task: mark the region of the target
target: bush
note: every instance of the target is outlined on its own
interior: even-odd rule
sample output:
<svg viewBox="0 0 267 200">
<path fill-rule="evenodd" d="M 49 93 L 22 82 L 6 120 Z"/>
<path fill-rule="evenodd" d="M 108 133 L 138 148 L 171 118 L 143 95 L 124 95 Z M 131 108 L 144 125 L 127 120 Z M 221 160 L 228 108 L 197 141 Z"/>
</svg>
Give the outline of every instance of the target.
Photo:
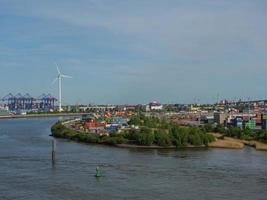
<svg viewBox="0 0 267 200">
<path fill-rule="evenodd" d="M 258 131 L 254 134 L 256 134 L 256 139 L 264 142 L 267 142 L 267 132 L 263 130 L 259 130 L 261 131 Z"/>
<path fill-rule="evenodd" d="M 154 132 L 155 138 L 154 143 L 160 146 L 170 146 L 172 143 L 171 139 L 168 133 L 167 133 L 162 130 L 158 130 Z"/>
<path fill-rule="evenodd" d="M 112 145 L 126 143 L 128 142 L 128 140 L 122 137 L 112 137 L 106 136 L 101 139 L 101 143 L 106 144 Z"/>
<path fill-rule="evenodd" d="M 179 147 L 186 146 L 188 143 L 188 133 L 190 128 L 184 128 L 174 125 L 176 126 L 171 127 L 171 129 L 169 131 L 170 135 L 171 133 L 172 142 L 175 146 Z"/>
<path fill-rule="evenodd" d="M 242 130 L 240 128 L 236 127 L 228 127 L 230 128 L 226 131 L 226 135 L 231 137 L 240 138 L 241 138 L 242 132 Z"/>
<path fill-rule="evenodd" d="M 117 135 L 117 131 L 116 130 L 112 130 L 109 134 L 110 137 L 116 137 Z"/>
<path fill-rule="evenodd" d="M 213 124 L 208 124 L 210 123 L 206 124 L 202 127 L 204 132 L 210 132 L 214 131 L 214 129 L 212 125 Z"/>
<path fill-rule="evenodd" d="M 199 134 L 196 130 L 192 129 L 193 130 L 190 130 L 188 137 L 188 143 L 195 146 L 199 146 L 203 144 L 203 142 L 200 136 L 200 132 Z"/>
<path fill-rule="evenodd" d="M 88 143 L 99 143 L 100 142 L 100 138 L 96 135 L 92 134 L 88 133 L 90 134 L 87 134 L 86 141 Z"/>
<path fill-rule="evenodd" d="M 136 141 L 138 137 L 138 135 L 140 131 L 135 129 L 130 129 L 129 131 L 123 134 L 123 137 L 129 140 L 133 140 Z"/>
<path fill-rule="evenodd" d="M 51 132 L 53 136 L 58 137 L 61 133 L 62 130 L 66 128 L 59 122 L 58 122 L 51 127 Z"/>
<path fill-rule="evenodd" d="M 224 127 L 225 126 L 223 126 L 220 124 L 218 124 L 214 129 L 213 131 L 217 133 L 222 133 L 223 135 L 226 131 Z"/>
<path fill-rule="evenodd" d="M 141 145 L 152 145 L 154 141 L 155 137 L 154 138 L 154 133 L 152 133 L 152 131 L 148 128 L 143 128 L 139 131 L 141 132 L 137 135 L 137 143 Z"/>
<path fill-rule="evenodd" d="M 135 115 L 137 116 L 133 116 L 128 123 L 130 125 L 140 125 L 141 124 L 141 120 L 139 115 Z"/>
</svg>

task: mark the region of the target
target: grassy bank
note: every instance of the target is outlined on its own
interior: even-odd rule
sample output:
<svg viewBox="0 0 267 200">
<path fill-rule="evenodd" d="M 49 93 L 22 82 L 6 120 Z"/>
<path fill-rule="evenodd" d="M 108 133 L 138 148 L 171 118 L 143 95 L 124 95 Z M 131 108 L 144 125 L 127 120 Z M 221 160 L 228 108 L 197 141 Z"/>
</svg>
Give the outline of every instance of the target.
<svg viewBox="0 0 267 200">
<path fill-rule="evenodd" d="M 211 147 L 230 148 L 243 148 L 245 144 L 246 145 L 248 146 L 255 147 L 257 151 L 258 150 L 267 150 L 267 132 L 263 130 L 252 130 L 247 127 L 243 129 L 237 127 L 233 127 L 231 126 L 226 128 L 221 125 L 218 125 L 214 127 L 210 124 L 206 124 L 201 128 L 209 132 L 211 132 L 212 135 L 217 138 L 215 142 L 214 142 L 208 145 Z"/>
<path fill-rule="evenodd" d="M 247 140 L 230 137 L 224 136 L 223 134 L 217 133 L 209 133 L 212 134 L 216 139 L 217 140 L 209 144 L 209 147 L 224 148 L 242 149 L 245 145 L 253 147 L 257 150 L 267 151 L 267 143 L 265 143 L 253 140 Z"/>
<path fill-rule="evenodd" d="M 230 140 L 225 139 L 221 140 L 223 139 L 217 139 L 217 140 L 213 142 L 208 145 L 209 147 L 218 148 L 223 148 L 236 149 L 240 149 L 244 148 L 244 144 L 242 142 Z"/>
</svg>

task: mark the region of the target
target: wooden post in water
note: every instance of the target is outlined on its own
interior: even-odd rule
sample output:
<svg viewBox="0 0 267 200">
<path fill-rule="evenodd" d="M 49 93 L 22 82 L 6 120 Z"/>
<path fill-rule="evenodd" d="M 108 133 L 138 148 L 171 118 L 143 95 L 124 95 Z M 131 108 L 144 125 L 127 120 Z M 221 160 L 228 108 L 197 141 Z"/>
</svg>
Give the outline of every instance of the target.
<svg viewBox="0 0 267 200">
<path fill-rule="evenodd" d="M 53 138 L 52 143 L 52 163 L 55 164 L 56 156 L 56 142 Z"/>
</svg>

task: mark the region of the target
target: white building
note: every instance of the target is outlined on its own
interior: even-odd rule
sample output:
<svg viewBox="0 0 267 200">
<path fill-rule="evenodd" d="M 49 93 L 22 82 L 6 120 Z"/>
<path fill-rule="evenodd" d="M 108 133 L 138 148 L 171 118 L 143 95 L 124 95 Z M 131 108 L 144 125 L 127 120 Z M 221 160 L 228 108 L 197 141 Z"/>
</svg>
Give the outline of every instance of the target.
<svg viewBox="0 0 267 200">
<path fill-rule="evenodd" d="M 163 109 L 163 105 L 160 104 L 160 103 L 156 101 L 153 101 L 149 103 L 146 108 L 147 111 L 154 110 L 162 110 Z"/>
</svg>

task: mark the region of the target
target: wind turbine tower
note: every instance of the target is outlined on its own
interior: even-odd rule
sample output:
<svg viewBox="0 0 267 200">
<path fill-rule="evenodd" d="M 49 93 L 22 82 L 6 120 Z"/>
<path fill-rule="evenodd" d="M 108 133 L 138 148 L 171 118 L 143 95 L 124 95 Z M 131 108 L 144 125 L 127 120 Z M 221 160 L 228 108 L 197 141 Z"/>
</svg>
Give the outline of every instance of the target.
<svg viewBox="0 0 267 200">
<path fill-rule="evenodd" d="M 59 69 L 58 65 L 55 63 L 57 68 L 58 75 L 54 80 L 52 84 L 54 84 L 57 80 L 58 82 L 58 86 L 59 96 L 58 94 L 59 98 L 59 112 L 63 111 L 62 106 L 62 79 L 65 78 L 73 78 L 70 76 L 62 74 L 60 70 Z"/>
</svg>

